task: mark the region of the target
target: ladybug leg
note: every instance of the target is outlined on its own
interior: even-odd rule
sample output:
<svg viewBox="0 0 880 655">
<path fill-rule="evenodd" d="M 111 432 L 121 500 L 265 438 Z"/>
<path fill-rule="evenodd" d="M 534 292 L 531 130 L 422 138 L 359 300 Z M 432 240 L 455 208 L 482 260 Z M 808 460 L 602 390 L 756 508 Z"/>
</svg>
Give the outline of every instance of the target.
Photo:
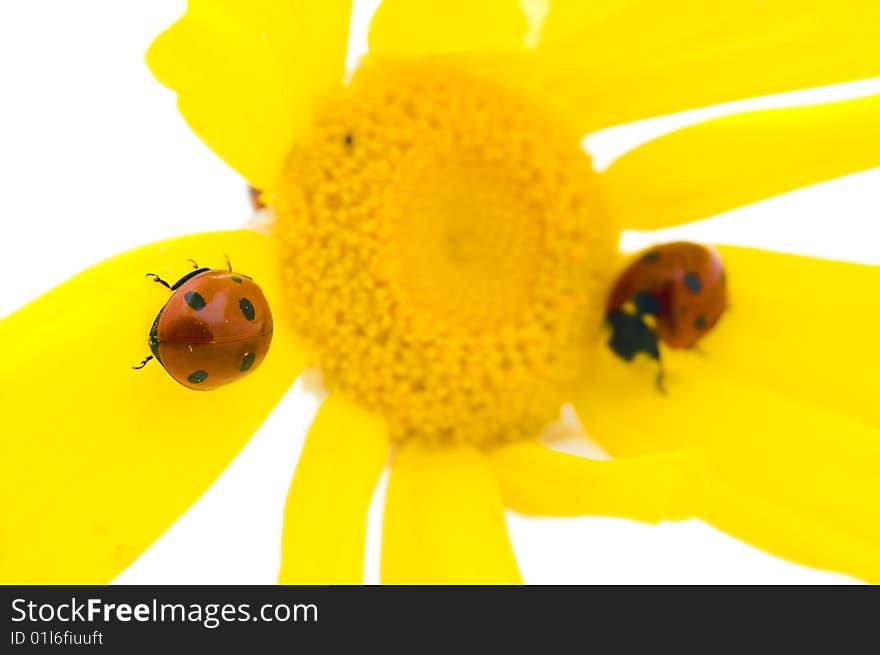
<svg viewBox="0 0 880 655">
<path fill-rule="evenodd" d="M 155 273 L 147 273 L 144 277 L 152 277 L 153 281 L 164 286 L 170 290 L 171 288 L 169 284 Z"/>
<path fill-rule="evenodd" d="M 132 366 L 133 369 L 138 370 L 143 369 L 149 361 L 155 358 L 151 355 L 147 357 L 138 365 L 134 366 Z"/>
<path fill-rule="evenodd" d="M 228 271 L 231 273 L 233 272 L 233 268 L 231 264 L 231 261 L 228 254 L 224 254 L 224 258 L 225 258 Z M 242 277 L 252 281 L 254 279 L 247 275 L 240 273 L 236 273 L 236 276 Z"/>
<path fill-rule="evenodd" d="M 658 359 L 658 371 L 655 380 L 655 385 L 659 393 L 666 395 L 667 391 L 665 384 L 665 369 L 663 366 L 662 361 Z"/>
<path fill-rule="evenodd" d="M 200 268 L 196 261 L 194 259 L 190 258 L 189 258 L 185 261 L 191 262 L 193 266 L 193 270 L 196 270 Z"/>
</svg>

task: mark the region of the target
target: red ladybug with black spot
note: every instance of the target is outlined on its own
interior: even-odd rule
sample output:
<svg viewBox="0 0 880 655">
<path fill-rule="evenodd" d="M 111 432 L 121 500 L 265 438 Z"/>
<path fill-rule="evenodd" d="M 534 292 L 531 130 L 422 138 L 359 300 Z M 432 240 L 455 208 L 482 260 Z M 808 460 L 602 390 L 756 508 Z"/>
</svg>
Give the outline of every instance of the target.
<svg viewBox="0 0 880 655">
<path fill-rule="evenodd" d="M 692 348 L 717 324 L 728 305 L 727 279 L 723 263 L 718 250 L 702 244 L 680 241 L 659 245 L 640 252 L 618 278 L 606 302 L 606 322 L 612 330 L 609 345 L 614 353 L 629 362 L 640 352 L 660 362 L 659 341 L 674 349 Z M 657 382 L 662 389 L 662 367 Z"/>
<path fill-rule="evenodd" d="M 146 275 L 173 292 L 155 319 L 149 333 L 149 343 L 152 354 L 134 368 L 141 369 L 154 357 L 177 382 L 192 390 L 212 390 L 243 378 L 258 367 L 268 352 L 273 332 L 273 320 L 268 303 L 260 287 L 248 276 L 233 272 L 230 264 L 227 270 L 199 267 L 194 261 L 195 269 L 171 285 L 154 273 Z"/>
</svg>

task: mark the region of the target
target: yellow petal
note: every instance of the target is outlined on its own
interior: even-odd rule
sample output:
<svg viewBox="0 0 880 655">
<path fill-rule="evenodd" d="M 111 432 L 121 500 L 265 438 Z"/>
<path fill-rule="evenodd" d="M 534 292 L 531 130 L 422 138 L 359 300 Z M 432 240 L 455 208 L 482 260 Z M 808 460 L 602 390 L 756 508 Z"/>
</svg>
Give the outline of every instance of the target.
<svg viewBox="0 0 880 655">
<path fill-rule="evenodd" d="M 318 103 L 342 83 L 351 0 L 292 0 L 284 3 L 271 0 L 190 0 L 186 15 L 153 42 L 146 59 L 156 78 L 178 93 L 178 109 L 199 137 L 252 185 L 263 190 L 274 188 L 286 155 L 298 136 L 307 128 Z"/>
<path fill-rule="evenodd" d="M 289 492 L 285 509 L 282 548 L 282 561 L 279 579 L 281 583 L 304 584 L 358 584 L 363 582 L 367 512 L 379 477 L 386 463 L 389 445 L 386 429 L 381 420 L 334 394 L 323 403 L 309 431 Z"/>
<path fill-rule="evenodd" d="M 575 404 L 588 434 L 615 456 L 627 457 L 687 448 L 701 453 L 705 459 L 699 517 L 740 538 L 794 562 L 836 570 L 870 580 L 879 580 L 880 548 L 880 432 L 859 421 L 752 386 L 734 383 L 712 373 L 709 365 L 700 375 L 694 371 L 670 372 L 665 395 L 654 388 L 651 366 L 623 362 L 602 351 L 592 377 Z"/>
<path fill-rule="evenodd" d="M 369 38 L 369 49 L 371 53 L 383 56 L 416 56 L 479 50 L 518 50 L 523 48 L 523 39 L 526 29 L 525 17 L 517 0 L 483 0 L 476 2 L 469 0 L 383 0 L 370 23 Z"/>
<path fill-rule="evenodd" d="M 864 540 L 823 520 L 830 510 L 821 507 L 808 513 L 800 513 L 783 504 L 774 503 L 763 496 L 752 494 L 741 485 L 733 485 L 715 478 L 711 483 L 704 485 L 701 516 L 706 522 L 723 531 L 774 555 L 807 566 L 844 573 L 873 584 L 880 584 L 880 547 L 875 540 Z M 870 515 L 856 520 L 873 520 Z M 878 502 L 875 494 L 873 502 Z"/>
<path fill-rule="evenodd" d="M 411 442 L 396 454 L 392 467 L 384 516 L 381 573 L 383 582 L 395 584 L 496 584 L 521 582 L 513 551 L 507 534 L 501 498 L 487 457 L 470 447 L 430 447 Z"/>
<path fill-rule="evenodd" d="M 701 354 L 684 351 L 665 351 L 666 363 L 671 375 L 693 379 L 699 376 L 725 377 L 744 384 L 758 385 L 788 394 L 807 404 L 822 406 L 880 428 L 880 405 L 877 401 L 880 390 L 880 349 L 874 346 L 880 319 L 880 303 L 872 301 L 880 287 L 880 267 L 819 259 L 745 248 L 721 247 L 729 281 L 730 306 L 720 323 L 700 342 Z"/>
<path fill-rule="evenodd" d="M 540 85 L 533 89 L 586 132 L 613 124 L 748 97 L 871 77 L 880 75 L 877 45 L 880 40 L 880 5 L 874 0 L 853 0 L 843 3 L 820 0 L 775 0 L 771 2 L 672 0 L 614 0 L 598 4 L 573 0 L 554 0 L 544 25 L 532 73 Z M 523 70 L 519 83 L 526 83 L 528 76 Z"/>
<path fill-rule="evenodd" d="M 63 283 L 0 322 L 0 339 L 6 345 L 0 363 L 0 394 L 4 411 L 0 456 L 0 578 L 3 583 L 106 583 L 126 567 L 208 488 L 254 432 L 299 373 L 304 357 L 284 319 L 276 240 L 247 230 L 193 235 L 148 245 L 113 257 Z M 222 267 L 227 253 L 236 269 L 255 277 L 275 311 L 275 330 L 270 352 L 259 368 L 241 381 L 211 392 L 194 392 L 178 384 L 154 361 L 138 372 L 131 367 L 149 353 L 147 339 L 153 320 L 170 293 L 143 275 L 152 271 L 172 281 L 190 270 L 189 256 L 206 265 Z"/>
<path fill-rule="evenodd" d="M 801 107 L 755 111 L 711 120 L 676 131 L 644 144 L 620 158 L 602 175 L 611 203 L 627 228 L 651 229 L 699 219 L 801 187 L 880 165 L 880 94 L 863 98 Z"/>
<path fill-rule="evenodd" d="M 599 461 L 555 451 L 535 442 L 525 442 L 502 447 L 493 452 L 491 458 L 505 505 L 522 513 L 554 516 L 607 515 L 651 522 L 692 517 L 696 508 L 692 502 L 695 482 L 695 459 L 688 451 L 684 451 L 632 457 L 609 461 Z"/>
</svg>

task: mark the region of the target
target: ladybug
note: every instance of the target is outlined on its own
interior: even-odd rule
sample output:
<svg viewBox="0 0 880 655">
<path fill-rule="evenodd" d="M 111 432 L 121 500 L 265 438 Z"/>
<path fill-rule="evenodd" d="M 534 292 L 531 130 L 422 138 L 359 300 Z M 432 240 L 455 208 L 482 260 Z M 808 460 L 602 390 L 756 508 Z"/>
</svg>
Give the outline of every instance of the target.
<svg viewBox="0 0 880 655">
<path fill-rule="evenodd" d="M 725 270 L 720 255 L 714 248 L 691 242 L 680 241 L 663 244 L 640 252 L 618 278 L 607 300 L 605 319 L 612 332 L 608 344 L 613 352 L 625 361 L 630 361 L 640 352 L 661 363 L 659 341 L 674 349 L 692 349 L 718 322 L 727 306 L 728 298 Z M 657 379 L 658 388 L 663 390 L 662 363 Z"/>
<path fill-rule="evenodd" d="M 177 382 L 192 390 L 212 390 L 244 377 L 258 367 L 266 355 L 272 339 L 273 321 L 268 303 L 259 286 L 248 276 L 233 272 L 227 259 L 227 270 L 200 267 L 194 262 L 194 269 L 172 285 L 152 272 L 145 275 L 174 292 L 156 317 L 150 330 L 148 342 L 152 353 L 133 369 L 141 369 L 154 357 Z"/>
<path fill-rule="evenodd" d="M 259 210 L 265 208 L 266 204 L 262 196 L 262 191 L 250 185 L 247 188 L 249 201 L 253 210 Z"/>
</svg>

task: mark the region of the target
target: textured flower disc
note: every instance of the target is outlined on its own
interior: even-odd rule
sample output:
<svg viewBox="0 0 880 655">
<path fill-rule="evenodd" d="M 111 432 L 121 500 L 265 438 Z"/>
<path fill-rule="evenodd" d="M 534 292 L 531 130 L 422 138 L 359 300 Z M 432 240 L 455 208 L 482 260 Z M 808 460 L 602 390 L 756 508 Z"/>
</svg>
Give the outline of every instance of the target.
<svg viewBox="0 0 880 655">
<path fill-rule="evenodd" d="M 603 301 L 616 260 L 617 229 L 605 209 L 588 156 L 580 148 L 578 136 L 517 95 L 450 65 L 425 61 L 404 64 L 372 63 L 360 68 L 349 86 L 323 108 L 310 135 L 291 152 L 275 203 L 277 229 L 285 244 L 289 305 L 295 325 L 314 347 L 326 384 L 386 418 L 394 439 L 467 442 L 484 446 L 537 435 L 568 398 L 570 389 L 590 366 L 590 352 L 600 337 Z"/>
</svg>

